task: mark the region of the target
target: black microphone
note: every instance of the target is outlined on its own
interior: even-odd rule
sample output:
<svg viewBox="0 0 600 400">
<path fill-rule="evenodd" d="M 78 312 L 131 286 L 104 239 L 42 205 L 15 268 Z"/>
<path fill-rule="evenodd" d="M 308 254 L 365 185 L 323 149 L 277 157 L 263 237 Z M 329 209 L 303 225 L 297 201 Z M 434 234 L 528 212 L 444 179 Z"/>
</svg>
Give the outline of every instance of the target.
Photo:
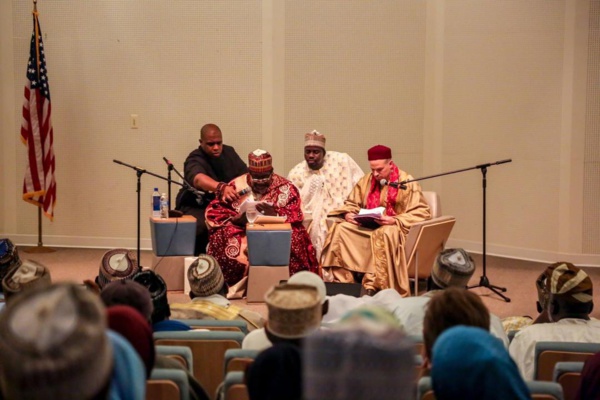
<svg viewBox="0 0 600 400">
<path fill-rule="evenodd" d="M 238 195 L 241 196 L 242 196 L 250 192 L 251 190 L 251 186 L 250 188 L 249 186 L 237 192 Z"/>
<path fill-rule="evenodd" d="M 173 165 L 167 158 L 163 156 L 163 159 L 168 166 L 170 167 L 174 166 Z"/>
<path fill-rule="evenodd" d="M 383 186 L 390 186 L 396 188 L 402 188 L 404 185 L 400 182 L 389 182 L 385 179 L 382 179 L 378 182 Z"/>
</svg>

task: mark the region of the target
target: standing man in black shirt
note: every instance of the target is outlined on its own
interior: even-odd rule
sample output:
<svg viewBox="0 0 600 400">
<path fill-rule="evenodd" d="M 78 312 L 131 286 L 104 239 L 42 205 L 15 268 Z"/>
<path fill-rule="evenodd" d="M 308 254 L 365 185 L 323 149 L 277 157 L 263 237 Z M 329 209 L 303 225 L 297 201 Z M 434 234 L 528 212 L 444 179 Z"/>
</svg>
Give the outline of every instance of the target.
<svg viewBox="0 0 600 400">
<path fill-rule="evenodd" d="M 233 186 L 227 185 L 231 180 L 247 172 L 247 167 L 233 147 L 223 144 L 221 129 L 215 124 L 206 124 L 201 128 L 200 147 L 189 154 L 184 164 L 184 176 L 186 181 L 194 187 L 206 193 L 201 199 L 183 187 L 176 197 L 176 209 L 195 217 L 197 221 L 195 251 L 195 255 L 205 252 L 208 241 L 208 231 L 205 221 L 205 211 L 208 204 L 217 197 L 222 201 L 231 202 L 237 200 L 239 196 Z"/>
</svg>

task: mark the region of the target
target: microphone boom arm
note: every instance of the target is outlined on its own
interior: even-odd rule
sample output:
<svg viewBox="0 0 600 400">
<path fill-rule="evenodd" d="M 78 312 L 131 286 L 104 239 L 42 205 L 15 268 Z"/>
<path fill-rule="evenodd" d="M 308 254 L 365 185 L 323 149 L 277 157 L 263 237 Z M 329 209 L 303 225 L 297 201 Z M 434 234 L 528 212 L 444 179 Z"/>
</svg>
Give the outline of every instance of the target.
<svg viewBox="0 0 600 400">
<path fill-rule="evenodd" d="M 409 183 L 433 178 L 448 175 L 462 172 L 475 169 L 479 169 L 483 170 L 490 166 L 502 164 L 512 162 L 512 159 L 505 159 L 503 160 L 497 161 L 493 163 L 488 163 L 479 165 L 472 167 L 446 172 L 428 176 L 406 180 L 397 183 L 399 187 L 404 190 L 406 189 L 406 184 Z"/>
</svg>

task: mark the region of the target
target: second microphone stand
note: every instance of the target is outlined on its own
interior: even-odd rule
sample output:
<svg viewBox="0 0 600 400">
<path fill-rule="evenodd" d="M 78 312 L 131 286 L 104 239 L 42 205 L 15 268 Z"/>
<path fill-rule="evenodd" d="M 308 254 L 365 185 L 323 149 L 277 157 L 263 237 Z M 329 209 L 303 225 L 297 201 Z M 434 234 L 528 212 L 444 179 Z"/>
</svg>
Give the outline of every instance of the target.
<svg viewBox="0 0 600 400">
<path fill-rule="evenodd" d="M 399 182 L 398 185 L 401 189 L 405 189 L 407 183 L 423 180 L 446 175 L 462 172 L 475 169 L 480 169 L 482 174 L 483 206 L 483 232 L 482 253 L 483 265 L 482 263 L 483 274 L 478 285 L 469 286 L 468 289 L 483 287 L 487 288 L 498 295 L 507 302 L 510 302 L 510 298 L 501 293 L 506 292 L 506 288 L 497 286 L 490 284 L 489 280 L 486 274 L 486 192 L 487 182 L 486 175 L 488 167 L 511 162 L 513 159 L 506 159 L 497 162 L 478 165 L 473 167 L 438 174 Z"/>
</svg>

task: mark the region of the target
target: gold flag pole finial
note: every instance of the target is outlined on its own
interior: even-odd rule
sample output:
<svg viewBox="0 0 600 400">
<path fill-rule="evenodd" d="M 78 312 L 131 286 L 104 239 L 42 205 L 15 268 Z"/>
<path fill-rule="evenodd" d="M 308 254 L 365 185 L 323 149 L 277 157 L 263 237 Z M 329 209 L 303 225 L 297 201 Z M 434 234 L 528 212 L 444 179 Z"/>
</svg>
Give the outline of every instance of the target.
<svg viewBox="0 0 600 400">
<path fill-rule="evenodd" d="M 37 13 L 37 0 L 33 0 L 34 9 L 33 12 L 36 13 Z"/>
</svg>

